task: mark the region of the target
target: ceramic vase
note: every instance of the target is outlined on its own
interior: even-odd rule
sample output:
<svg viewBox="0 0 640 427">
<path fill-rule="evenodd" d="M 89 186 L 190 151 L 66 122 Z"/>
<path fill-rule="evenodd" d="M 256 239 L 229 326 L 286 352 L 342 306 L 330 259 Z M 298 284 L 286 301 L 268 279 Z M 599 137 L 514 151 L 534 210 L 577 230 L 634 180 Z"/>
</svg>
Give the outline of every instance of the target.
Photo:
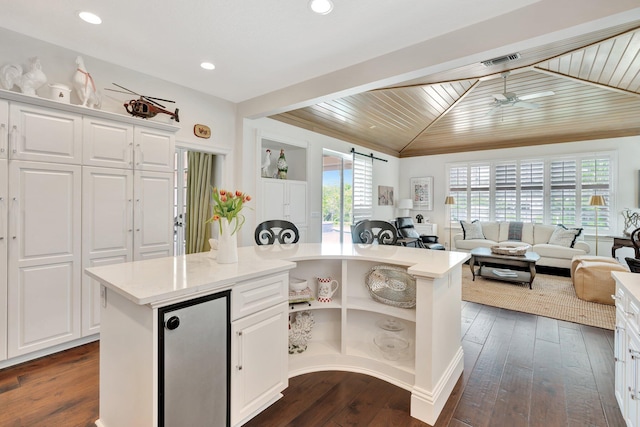
<svg viewBox="0 0 640 427">
<path fill-rule="evenodd" d="M 223 264 L 238 263 L 237 237 L 238 233 L 234 231 L 237 219 L 233 218 L 230 223 L 226 218 L 220 218 L 220 222 L 221 232 L 218 239 L 217 260 L 218 263 Z"/>
</svg>

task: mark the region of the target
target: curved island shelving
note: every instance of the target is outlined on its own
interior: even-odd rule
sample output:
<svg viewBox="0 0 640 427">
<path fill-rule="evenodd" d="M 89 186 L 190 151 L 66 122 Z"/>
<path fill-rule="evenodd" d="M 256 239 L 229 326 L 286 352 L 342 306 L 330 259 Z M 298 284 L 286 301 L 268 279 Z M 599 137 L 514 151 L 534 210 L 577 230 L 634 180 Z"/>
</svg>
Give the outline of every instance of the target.
<svg viewBox="0 0 640 427">
<path fill-rule="evenodd" d="M 240 247 L 238 264 L 217 264 L 211 252 L 86 269 L 87 273 L 99 281 L 104 288 L 101 313 L 100 418 L 95 425 L 106 427 L 123 425 L 164 426 L 161 386 L 163 382 L 158 360 L 162 352 L 159 332 L 164 326 L 157 314 L 167 308 L 230 289 L 229 418 L 231 426 L 242 425 L 280 397 L 289 377 L 321 370 L 346 370 L 375 376 L 411 392 L 411 416 L 430 424 L 435 422 L 463 370 L 463 354 L 461 344 L 461 265 L 470 257 L 466 253 L 426 250 L 396 246 L 296 244 L 295 245 Z M 371 298 L 365 286 L 365 276 L 372 267 L 380 264 L 404 267 L 416 280 L 416 308 L 400 308 L 380 303 Z M 317 277 L 333 277 L 340 285 L 331 302 L 288 305 L 288 281 L 290 276 L 308 281 L 314 295 Z M 372 340 L 380 330 L 377 325 L 384 321 L 400 322 L 404 327 L 402 334 L 409 342 L 409 349 L 394 361 L 386 358 Z M 288 354 L 288 316 L 301 310 L 310 310 L 315 320 L 307 348 L 303 353 Z"/>
</svg>

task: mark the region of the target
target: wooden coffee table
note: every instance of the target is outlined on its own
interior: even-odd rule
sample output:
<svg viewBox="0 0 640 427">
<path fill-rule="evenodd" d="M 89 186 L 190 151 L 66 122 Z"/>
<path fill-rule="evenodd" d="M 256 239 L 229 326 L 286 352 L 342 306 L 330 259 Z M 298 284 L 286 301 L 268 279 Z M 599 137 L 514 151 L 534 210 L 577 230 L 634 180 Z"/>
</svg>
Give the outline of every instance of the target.
<svg viewBox="0 0 640 427">
<path fill-rule="evenodd" d="M 530 290 L 532 288 L 532 283 L 535 277 L 536 271 L 535 266 L 540 257 L 536 252 L 527 252 L 521 256 L 496 254 L 491 252 L 491 248 L 474 248 L 470 251 L 471 257 L 469 263 L 473 278 L 475 280 L 476 275 L 497 280 L 510 282 L 529 283 Z M 506 274 L 504 270 L 509 270 L 512 274 Z M 475 268 L 476 264 L 479 268 L 477 272 Z"/>
</svg>

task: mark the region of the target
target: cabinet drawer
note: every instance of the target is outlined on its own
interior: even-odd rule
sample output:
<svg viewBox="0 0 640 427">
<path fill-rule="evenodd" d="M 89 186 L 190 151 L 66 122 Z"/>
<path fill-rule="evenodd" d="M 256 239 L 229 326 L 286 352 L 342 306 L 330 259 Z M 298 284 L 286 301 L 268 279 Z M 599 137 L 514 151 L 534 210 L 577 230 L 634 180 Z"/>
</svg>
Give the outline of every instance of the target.
<svg viewBox="0 0 640 427">
<path fill-rule="evenodd" d="M 637 335 L 640 331 L 640 305 L 637 300 L 633 299 L 628 299 L 628 305 L 626 311 L 627 319 L 630 326 Z"/>
<path fill-rule="evenodd" d="M 621 287 L 621 286 L 617 284 L 616 287 L 614 301 L 615 299 L 615 306 L 621 310 L 622 312 L 626 312 L 627 307 L 628 303 L 627 299 L 628 299 L 625 289 Z"/>
<path fill-rule="evenodd" d="M 275 305 L 288 299 L 288 286 L 289 276 L 285 273 L 236 285 L 232 292 L 231 307 L 232 320 L 238 319 Z"/>
</svg>

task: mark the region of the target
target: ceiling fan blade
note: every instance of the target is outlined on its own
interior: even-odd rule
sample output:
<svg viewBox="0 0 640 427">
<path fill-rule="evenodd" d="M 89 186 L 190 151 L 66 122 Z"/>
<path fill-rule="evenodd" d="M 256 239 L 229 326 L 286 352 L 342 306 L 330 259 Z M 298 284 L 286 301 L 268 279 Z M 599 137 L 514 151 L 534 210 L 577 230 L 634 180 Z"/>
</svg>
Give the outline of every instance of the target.
<svg viewBox="0 0 640 427">
<path fill-rule="evenodd" d="M 527 100 L 544 97 L 548 96 L 555 95 L 555 92 L 551 91 L 547 91 L 543 92 L 535 93 L 521 96 L 517 97 L 521 100 Z"/>
<path fill-rule="evenodd" d="M 497 100 L 504 101 L 502 100 L 507 100 L 507 97 L 503 94 L 493 94 L 492 96 Z"/>
<path fill-rule="evenodd" d="M 519 100 L 514 103 L 511 105 L 518 107 L 528 109 L 538 109 L 540 106 L 540 104 L 525 102 Z"/>
</svg>

